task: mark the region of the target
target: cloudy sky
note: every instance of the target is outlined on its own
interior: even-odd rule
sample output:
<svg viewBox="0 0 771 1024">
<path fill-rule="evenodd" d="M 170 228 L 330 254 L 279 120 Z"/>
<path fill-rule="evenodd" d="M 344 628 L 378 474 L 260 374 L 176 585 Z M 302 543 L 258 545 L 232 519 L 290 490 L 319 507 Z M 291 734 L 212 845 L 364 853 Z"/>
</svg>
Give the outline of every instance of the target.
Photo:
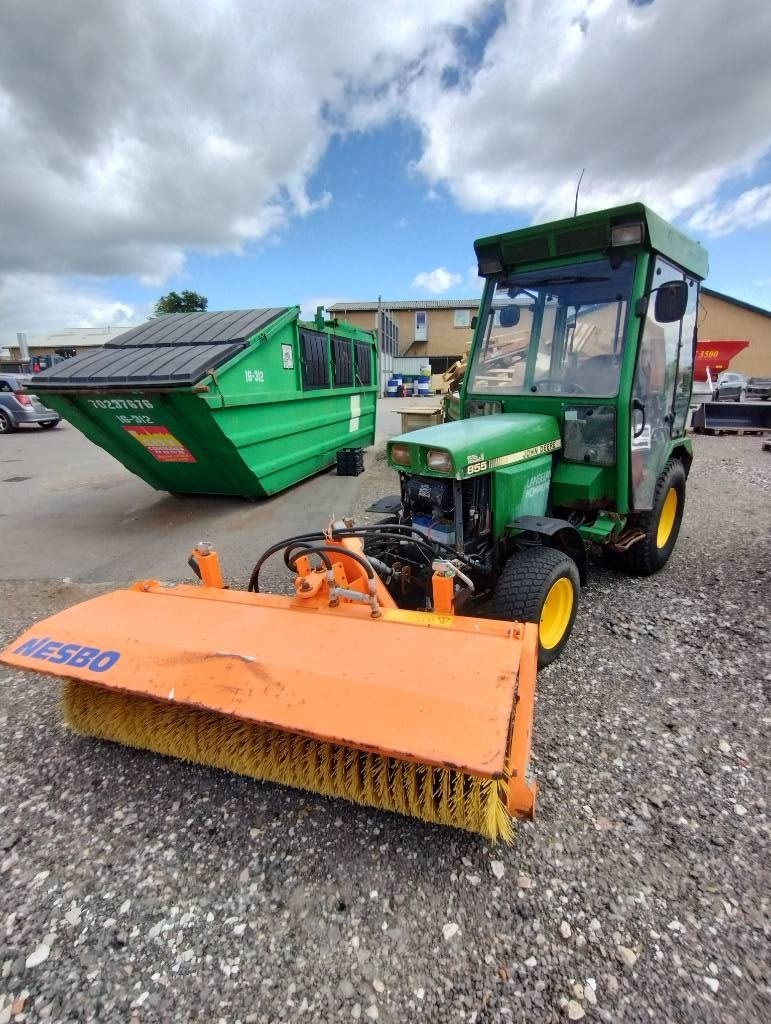
<svg viewBox="0 0 771 1024">
<path fill-rule="evenodd" d="M 459 0 L 420 4 L 412 0 L 289 0 L 273 4 L 231 0 L 61 0 L 3 0 L 0 39 L 0 343 L 15 339 L 15 331 L 141 321 L 162 293 L 189 288 L 207 295 L 212 309 L 363 299 L 478 295 L 471 242 L 477 236 L 569 214 L 582 167 L 581 212 L 639 198 L 701 241 L 711 252 L 711 287 L 771 308 L 771 4 L 764 0 Z"/>
</svg>

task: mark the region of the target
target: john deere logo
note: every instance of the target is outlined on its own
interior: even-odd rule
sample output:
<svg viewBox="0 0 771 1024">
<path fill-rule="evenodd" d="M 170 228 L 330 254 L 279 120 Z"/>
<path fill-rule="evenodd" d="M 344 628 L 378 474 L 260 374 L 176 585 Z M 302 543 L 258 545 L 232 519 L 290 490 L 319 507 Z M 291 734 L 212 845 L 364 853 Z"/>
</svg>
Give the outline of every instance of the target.
<svg viewBox="0 0 771 1024">
<path fill-rule="evenodd" d="M 484 461 L 484 454 L 469 454 L 467 457 L 467 463 L 470 465 L 483 461 Z"/>
</svg>

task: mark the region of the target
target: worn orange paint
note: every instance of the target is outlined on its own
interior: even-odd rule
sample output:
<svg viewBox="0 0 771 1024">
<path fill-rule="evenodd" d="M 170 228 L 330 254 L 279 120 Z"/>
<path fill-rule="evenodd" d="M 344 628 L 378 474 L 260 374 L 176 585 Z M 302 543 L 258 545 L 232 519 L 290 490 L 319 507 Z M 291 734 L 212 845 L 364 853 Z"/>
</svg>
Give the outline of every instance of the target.
<svg viewBox="0 0 771 1024">
<path fill-rule="evenodd" d="M 73 678 L 95 686 L 179 705 L 205 709 L 294 734 L 422 764 L 457 769 L 474 776 L 499 780 L 507 789 L 508 813 L 531 817 L 536 787 L 527 780 L 537 657 L 537 626 L 397 608 L 380 580 L 381 616 L 373 619 L 369 604 L 344 600 L 330 608 L 325 571 L 313 570 L 309 561 L 297 567 L 314 592 L 309 596 L 242 593 L 210 586 L 165 586 L 151 580 L 89 600 L 37 624 L 0 655 L 1 662 L 50 675 Z M 32 639 L 48 637 L 60 644 L 77 644 L 118 652 L 121 656 L 106 672 L 38 659 L 18 650 Z M 357 561 L 340 556 L 335 577 L 351 589 L 366 588 L 366 575 Z"/>
<path fill-rule="evenodd" d="M 221 589 L 225 586 L 218 555 L 213 551 L 206 553 L 202 553 L 195 549 L 192 556 L 196 561 L 200 570 L 202 583 L 206 586 Z"/>
<path fill-rule="evenodd" d="M 432 576 L 432 589 L 433 605 L 434 611 L 440 614 L 447 614 L 452 615 L 454 611 L 454 578 L 435 571 Z"/>
</svg>

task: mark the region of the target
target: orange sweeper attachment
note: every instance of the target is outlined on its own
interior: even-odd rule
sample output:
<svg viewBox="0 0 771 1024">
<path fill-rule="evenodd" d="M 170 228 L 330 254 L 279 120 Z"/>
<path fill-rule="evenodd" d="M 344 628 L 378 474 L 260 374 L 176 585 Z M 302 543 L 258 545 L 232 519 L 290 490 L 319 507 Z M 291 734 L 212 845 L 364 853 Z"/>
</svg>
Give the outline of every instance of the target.
<svg viewBox="0 0 771 1024">
<path fill-rule="evenodd" d="M 463 566 L 450 560 L 433 563 L 433 611 L 400 609 L 364 549 L 368 529 L 347 521 L 271 546 L 255 566 L 247 593 L 226 589 L 216 553 L 201 543 L 189 560 L 202 585 L 166 585 L 150 580 L 89 600 L 38 623 L 0 655 L 3 663 L 62 678 L 65 721 L 80 733 L 371 806 L 477 832 L 493 840 L 512 838 L 512 816 L 533 817 L 536 787 L 528 778 L 538 644 L 538 625 L 454 615 L 454 594 L 462 586 Z M 283 550 L 285 564 L 294 574 L 294 597 L 259 592 L 259 574 L 265 559 Z"/>
</svg>

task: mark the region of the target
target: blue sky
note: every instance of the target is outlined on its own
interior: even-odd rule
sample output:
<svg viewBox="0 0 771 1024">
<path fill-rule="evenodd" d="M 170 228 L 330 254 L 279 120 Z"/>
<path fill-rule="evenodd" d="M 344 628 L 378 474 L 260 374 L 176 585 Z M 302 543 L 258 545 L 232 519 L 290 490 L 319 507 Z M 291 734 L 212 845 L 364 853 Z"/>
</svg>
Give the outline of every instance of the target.
<svg viewBox="0 0 771 1024">
<path fill-rule="evenodd" d="M 408 0 L 319 3 L 291 0 L 254 14 L 254 4 L 230 0 L 202 4 L 194 21 L 181 0 L 83 2 L 77 18 L 40 0 L 30 0 L 6 12 L 7 29 L 0 37 L 0 141 L 17 158 L 0 181 L 0 346 L 17 332 L 142 321 L 162 293 L 189 288 L 207 295 L 210 309 L 339 301 L 476 296 L 473 238 L 570 214 L 577 177 L 585 166 L 579 211 L 641 199 L 705 245 L 710 253 L 709 287 L 771 308 L 771 97 L 767 42 L 771 35 L 771 4 L 742 0 L 742 16 L 726 20 L 723 0 L 701 0 L 698 8 L 673 0 L 452 0 L 423 8 Z"/>
</svg>

